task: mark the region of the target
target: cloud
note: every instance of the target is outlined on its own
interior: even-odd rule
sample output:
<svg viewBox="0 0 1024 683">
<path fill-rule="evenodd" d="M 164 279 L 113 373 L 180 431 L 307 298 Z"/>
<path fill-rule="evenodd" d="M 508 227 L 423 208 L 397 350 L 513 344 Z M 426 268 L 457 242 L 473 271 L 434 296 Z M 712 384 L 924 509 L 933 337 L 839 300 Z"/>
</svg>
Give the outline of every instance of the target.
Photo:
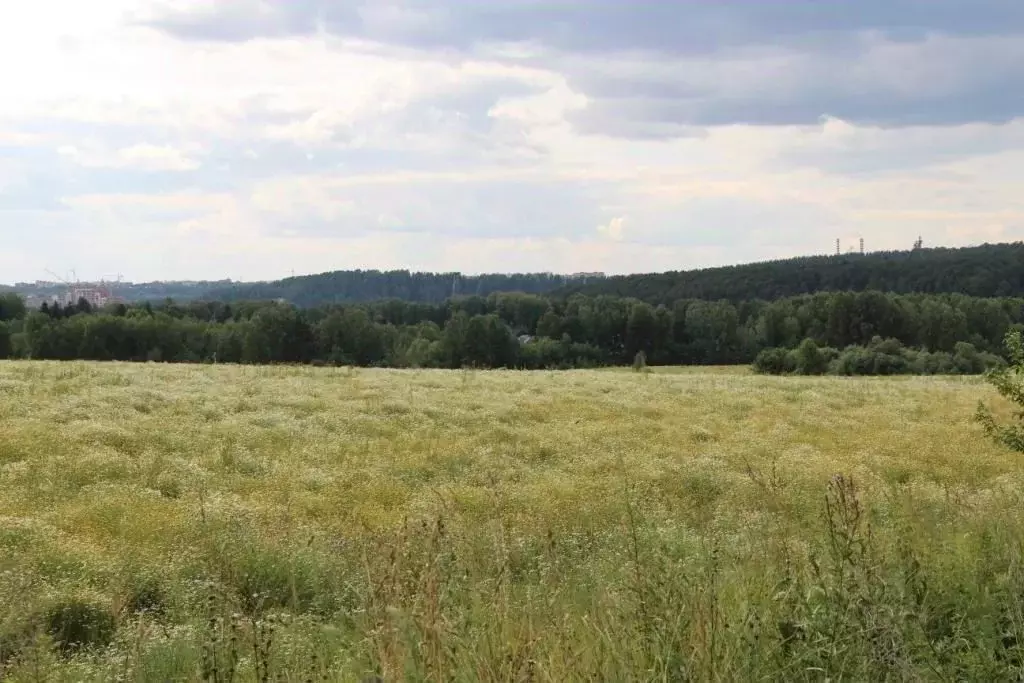
<svg viewBox="0 0 1024 683">
<path fill-rule="evenodd" d="M 132 169 L 143 171 L 190 171 L 198 169 L 202 164 L 182 150 L 170 146 L 141 143 L 109 152 L 102 150 L 84 150 L 72 145 L 64 145 L 58 148 L 58 154 L 82 166 L 96 168 L 109 168 Z"/>
<path fill-rule="evenodd" d="M 213 4 L 194 0 L 186 2 L 163 2 L 140 20 L 187 39 L 232 41 L 260 37 L 310 35 L 322 30 L 379 41 L 424 46 L 468 47 L 478 43 L 533 41 L 558 48 L 602 52 L 643 47 L 678 53 L 708 52 L 725 46 L 769 43 L 771 37 L 787 42 L 803 38 L 872 30 L 905 39 L 932 32 L 966 35 L 1012 33 L 1024 25 L 1024 7 L 1004 0 L 976 0 L 968 11 L 961 0 L 833 0 L 825 11 L 814 2 L 765 3 L 760 0 L 683 0 L 639 6 L 627 0 L 570 0 L 553 4 L 539 0 L 497 0 L 485 3 L 464 3 L 457 0 L 301 0 L 286 3 L 267 0 L 230 0 Z"/>
<path fill-rule="evenodd" d="M 620 241 L 623 239 L 626 217 L 619 216 L 611 219 L 607 224 L 598 227 L 598 233 L 614 241 Z"/>
<path fill-rule="evenodd" d="M 824 115 L 877 125 L 952 124 L 973 121 L 1005 121 L 1024 114 L 1024 96 L 1014 84 L 1024 81 L 1024 5 L 998 0 L 979 0 L 968 7 L 958 0 L 836 0 L 824 12 L 820 4 L 805 2 L 767 3 L 756 0 L 689 0 L 640 6 L 626 0 L 544 3 L 533 0 L 501 0 L 485 3 L 454 2 L 302 0 L 288 3 L 228 2 L 214 10 L 207 4 L 192 3 L 155 12 L 148 24 L 186 39 L 236 41 L 255 37 L 329 34 L 426 50 L 450 50 L 471 54 L 506 55 L 506 61 L 543 65 L 567 74 L 573 87 L 594 99 L 579 121 L 582 128 L 621 135 L 642 137 L 687 135 L 688 126 L 740 123 L 767 125 L 814 122 Z"/>
<path fill-rule="evenodd" d="M 869 249 L 908 247 L 920 233 L 931 244 L 1022 238 L 1024 159 L 1024 4 L 1001 1 L 869 0 L 830 3 L 687 0 L 639 5 L 621 0 L 455 2 L 451 0 L 224 0 L 100 0 L 87 6 L 65 0 L 18 4 L 0 30 L 0 230 L 11 250 L 28 257 L 4 261 L 0 280 L 34 279 L 47 267 L 147 277 L 263 278 L 344 267 L 400 267 L 468 270 L 636 271 L 691 267 L 831 250 L 835 239 L 865 238 Z"/>
</svg>

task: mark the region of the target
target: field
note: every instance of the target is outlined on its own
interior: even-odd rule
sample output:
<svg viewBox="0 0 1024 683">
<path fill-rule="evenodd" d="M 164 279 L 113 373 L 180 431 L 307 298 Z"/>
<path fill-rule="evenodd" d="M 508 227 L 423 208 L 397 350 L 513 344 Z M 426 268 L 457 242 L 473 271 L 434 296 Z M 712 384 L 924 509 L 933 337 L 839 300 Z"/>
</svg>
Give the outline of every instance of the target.
<svg viewBox="0 0 1024 683">
<path fill-rule="evenodd" d="M 771 378 L 718 370 L 657 371 L 487 372 L 8 362 L 0 364 L 0 664 L 13 681 L 318 680 L 548 681 L 1016 680 L 1024 664 L 1024 484 L 1019 457 L 987 441 L 970 419 L 980 398 L 1009 413 L 980 379 Z"/>
</svg>

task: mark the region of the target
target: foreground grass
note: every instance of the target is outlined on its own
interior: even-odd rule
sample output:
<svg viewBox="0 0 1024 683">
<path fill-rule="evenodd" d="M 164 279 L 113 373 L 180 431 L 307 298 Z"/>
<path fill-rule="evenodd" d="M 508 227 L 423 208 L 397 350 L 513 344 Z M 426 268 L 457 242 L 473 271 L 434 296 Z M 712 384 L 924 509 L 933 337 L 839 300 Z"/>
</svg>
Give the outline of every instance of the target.
<svg viewBox="0 0 1024 683">
<path fill-rule="evenodd" d="M 970 420 L 978 399 L 992 394 L 978 379 L 773 378 L 713 371 L 520 373 L 32 363 L 0 363 L 0 668 L 12 680 L 438 680 L 481 681 L 663 680 L 1009 680 L 1024 671 L 1024 511 L 1019 457 L 987 443 Z"/>
</svg>

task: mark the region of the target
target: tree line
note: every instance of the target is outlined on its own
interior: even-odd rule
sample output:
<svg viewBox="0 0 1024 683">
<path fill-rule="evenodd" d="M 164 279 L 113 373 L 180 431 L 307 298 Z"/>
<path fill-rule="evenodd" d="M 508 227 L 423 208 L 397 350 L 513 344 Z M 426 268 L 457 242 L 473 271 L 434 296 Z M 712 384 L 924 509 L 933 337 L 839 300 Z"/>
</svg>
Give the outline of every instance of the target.
<svg viewBox="0 0 1024 683">
<path fill-rule="evenodd" d="M 1024 328 L 1024 298 L 973 298 L 965 295 L 889 294 L 870 291 L 801 295 L 772 302 L 683 299 L 658 307 L 635 299 L 606 296 L 556 298 L 521 293 L 458 297 L 436 304 L 395 300 L 302 308 L 287 303 L 209 301 L 115 304 L 95 311 L 84 301 L 66 308 L 55 305 L 28 312 L 11 297 L 0 298 L 0 356 L 17 358 L 240 363 L 302 363 L 402 367 L 486 367 L 559 368 L 630 364 L 640 355 L 651 365 L 747 364 L 767 349 L 796 350 L 806 338 L 821 348 L 869 347 L 877 339 L 894 340 L 905 348 L 952 354 L 967 343 L 978 353 L 999 354 L 1007 331 Z"/>
<path fill-rule="evenodd" d="M 808 257 L 699 270 L 610 277 L 586 282 L 576 281 L 555 292 L 559 297 L 578 293 L 590 296 L 607 295 L 635 298 L 654 304 L 672 305 L 676 300 L 692 298 L 711 300 L 724 299 L 737 302 L 760 298 L 770 300 L 825 291 L 863 291 L 874 290 L 897 293 L 960 293 L 981 297 L 1024 296 L 1024 242 L 953 249 L 929 249 Z"/>
<path fill-rule="evenodd" d="M 520 292 L 547 296 L 564 301 L 576 294 L 593 297 L 602 295 L 641 300 L 654 305 L 673 306 L 678 300 L 697 299 L 712 301 L 724 299 L 736 304 L 759 299 L 770 301 L 824 291 L 878 291 L 898 293 L 960 293 L 984 298 L 1024 296 L 1024 242 L 953 249 L 929 249 L 808 257 L 689 271 L 606 277 L 601 274 L 560 275 L 545 273 L 465 275 L 460 273 L 363 270 L 339 271 L 258 283 L 212 282 L 122 283 L 116 287 L 119 297 L 133 301 L 171 297 L 179 301 L 197 299 L 230 302 L 261 300 L 283 300 L 304 308 L 346 303 L 361 303 L 391 299 L 439 305 L 454 297 L 483 296 L 505 292 Z M 58 294 L 63 288 L 55 283 L 47 286 L 20 284 L 18 293 L 43 297 Z"/>
<path fill-rule="evenodd" d="M 295 277 L 269 283 L 241 283 L 215 288 L 204 294 L 206 299 L 232 302 L 252 300 L 284 300 L 302 307 L 313 307 L 336 303 L 367 302 L 388 299 L 396 299 L 414 302 L 439 303 L 456 296 L 484 296 L 500 292 L 516 292 L 543 294 L 574 282 L 592 281 L 593 277 L 587 278 L 546 273 L 520 274 L 486 274 L 473 276 L 456 273 L 430 273 L 402 270 L 388 271 L 366 270 L 354 270 Z"/>
</svg>

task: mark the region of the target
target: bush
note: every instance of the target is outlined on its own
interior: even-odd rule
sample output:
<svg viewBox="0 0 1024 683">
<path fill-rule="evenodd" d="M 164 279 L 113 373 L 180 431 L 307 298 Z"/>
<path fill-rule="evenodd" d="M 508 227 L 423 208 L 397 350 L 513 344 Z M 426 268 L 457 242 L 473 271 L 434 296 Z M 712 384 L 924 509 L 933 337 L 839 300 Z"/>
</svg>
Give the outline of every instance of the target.
<svg viewBox="0 0 1024 683">
<path fill-rule="evenodd" d="M 326 615 L 333 614 L 337 607 L 337 587 L 329 560 L 312 552 L 274 547 L 259 547 L 246 543 L 241 539 L 234 539 L 224 548 L 226 552 L 219 570 L 224 585 L 233 593 L 238 605 L 246 614 L 255 615 L 269 610 L 288 609 L 298 613 Z"/>
<path fill-rule="evenodd" d="M 805 339 L 795 352 L 795 370 L 798 374 L 805 375 L 821 375 L 825 373 L 828 368 L 829 362 L 812 339 Z"/>
<path fill-rule="evenodd" d="M 634 372 L 643 372 L 647 370 L 646 354 L 641 350 L 636 353 L 633 361 L 632 368 Z"/>
<path fill-rule="evenodd" d="M 66 654 L 80 650 L 106 647 L 112 641 L 116 628 L 116 623 L 113 615 L 109 609 L 94 603 L 79 599 L 70 599 L 53 605 L 43 614 L 46 631 L 52 638 L 61 651 Z"/>
<path fill-rule="evenodd" d="M 841 352 L 831 347 L 820 347 L 811 339 L 805 339 L 798 348 L 791 350 L 777 348 L 765 349 L 758 354 L 753 364 L 753 371 L 764 374 L 780 374 L 865 376 L 914 374 L 925 375 L 952 374 L 977 374 L 1005 366 L 1005 361 L 992 354 L 979 352 L 971 343 L 957 343 L 955 354 L 908 349 L 895 339 L 886 339 L 876 336 L 865 346 L 849 346 Z"/>
<path fill-rule="evenodd" d="M 753 364 L 754 371 L 761 374 L 771 374 L 778 375 L 790 373 L 793 368 L 790 362 L 790 356 L 786 349 L 778 348 L 763 349 L 756 357 Z"/>
<path fill-rule="evenodd" d="M 153 577 L 139 577 L 129 589 L 123 609 L 130 614 L 148 614 L 154 616 L 161 616 L 166 613 L 168 600 L 166 593 L 159 581 Z"/>
<path fill-rule="evenodd" d="M 1007 335 L 1005 344 L 1009 354 L 1010 362 L 1008 367 L 991 370 L 986 375 L 987 381 L 994 386 L 998 393 L 1018 406 L 1024 409 L 1024 340 L 1020 331 L 1014 330 Z M 984 403 L 979 403 L 975 419 L 981 424 L 987 435 L 1015 451 L 1024 452 L 1024 411 L 1017 410 L 1014 415 L 1016 422 L 1006 425 L 997 423 L 993 415 Z"/>
<path fill-rule="evenodd" d="M 36 639 L 38 628 L 29 615 L 18 615 L 11 621 L 6 621 L 0 625 L 0 677 L 2 677 L 4 667 L 30 647 Z"/>
</svg>

